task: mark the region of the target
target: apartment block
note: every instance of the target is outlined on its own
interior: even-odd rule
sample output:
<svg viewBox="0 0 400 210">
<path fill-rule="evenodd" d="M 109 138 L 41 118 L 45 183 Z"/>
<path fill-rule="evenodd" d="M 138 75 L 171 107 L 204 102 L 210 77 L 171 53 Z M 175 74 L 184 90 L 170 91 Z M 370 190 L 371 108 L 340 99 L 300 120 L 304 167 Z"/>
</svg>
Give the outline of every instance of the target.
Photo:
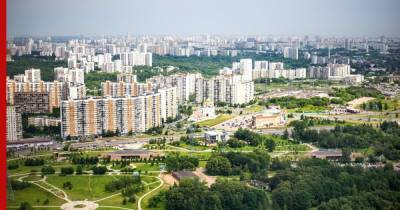
<svg viewBox="0 0 400 210">
<path fill-rule="evenodd" d="M 67 98 L 65 94 L 64 87 L 64 83 L 56 81 L 52 82 L 46 82 L 42 81 L 36 82 L 17 82 L 13 80 L 7 80 L 7 103 L 11 105 L 14 104 L 14 98 L 16 93 L 47 93 L 49 96 L 49 101 L 51 108 L 56 108 L 60 107 L 60 104 L 61 100 Z"/>
<path fill-rule="evenodd" d="M 17 112 L 14 106 L 7 106 L 7 119 L 6 117 L 7 125 L 7 142 L 15 142 L 21 139 L 22 139 L 22 121 L 21 114 Z"/>
<path fill-rule="evenodd" d="M 92 98 L 81 100 L 71 100 L 63 101 L 61 107 L 61 115 L 62 137 L 66 138 L 68 136 L 75 137 L 92 136 L 101 135 L 107 132 L 111 132 L 123 134 L 144 132 L 153 127 L 160 126 L 167 117 L 171 117 L 175 118 L 177 114 L 176 88 L 166 89 L 157 93 L 147 94 L 132 97 L 128 95 L 124 97 L 115 97 Z"/>
<path fill-rule="evenodd" d="M 52 112 L 52 107 L 50 103 L 49 93 L 39 92 L 16 92 L 14 96 L 14 103 L 16 110 L 16 112 L 21 113 L 28 113 L 43 114 L 47 113 Z"/>
</svg>

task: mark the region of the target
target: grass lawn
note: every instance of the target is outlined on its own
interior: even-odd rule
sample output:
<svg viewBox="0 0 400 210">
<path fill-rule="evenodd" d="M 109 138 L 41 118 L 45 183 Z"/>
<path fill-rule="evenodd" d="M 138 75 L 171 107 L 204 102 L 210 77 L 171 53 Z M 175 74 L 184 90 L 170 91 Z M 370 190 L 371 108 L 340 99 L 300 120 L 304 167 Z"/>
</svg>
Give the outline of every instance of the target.
<svg viewBox="0 0 400 210">
<path fill-rule="evenodd" d="M 223 114 L 218 115 L 215 119 L 213 119 L 207 120 L 196 123 L 195 124 L 200 126 L 203 127 L 211 127 L 215 125 L 219 124 L 228 120 L 234 117 L 233 115 Z"/>
<path fill-rule="evenodd" d="M 37 181 L 43 179 L 41 178 L 43 177 L 34 175 L 30 175 L 28 176 L 23 178 L 22 180 L 25 181 Z"/>
<path fill-rule="evenodd" d="M 33 185 L 29 187 L 22 190 L 14 190 L 13 196 L 14 198 L 12 201 L 11 199 L 7 200 L 7 205 L 10 206 L 19 206 L 21 202 L 28 201 L 32 206 L 37 205 L 44 205 L 43 203 L 47 198 L 50 202 L 46 205 L 49 206 L 59 206 L 64 203 L 66 203 L 67 202 L 63 200 L 56 197 L 52 194 L 32 184 Z M 47 208 L 45 209 L 49 209 L 51 208 Z"/>
<path fill-rule="evenodd" d="M 104 200 L 98 202 L 98 203 L 100 206 L 98 209 L 109 209 L 104 207 L 103 208 L 99 208 L 102 206 L 113 206 L 126 208 L 130 208 L 137 209 L 138 203 L 137 203 L 139 198 L 147 192 L 153 189 L 159 185 L 161 183 L 157 182 L 146 186 L 145 185 L 145 189 L 143 192 L 136 194 L 136 202 L 134 203 L 127 202 L 126 205 L 123 205 L 123 201 L 124 197 L 120 194 Z M 157 178 L 151 177 L 142 176 L 142 181 L 146 180 L 150 183 L 154 181 L 158 180 Z"/>
<path fill-rule="evenodd" d="M 94 200 L 99 199 L 116 193 L 109 193 L 105 191 L 105 185 L 115 179 L 114 177 L 105 175 L 81 176 L 74 175 L 70 176 L 65 176 L 51 175 L 53 176 L 48 176 L 46 181 L 51 184 L 63 190 L 63 184 L 68 181 L 72 183 L 73 187 L 71 190 L 64 190 L 72 200 L 85 200 L 83 199 Z"/>
<path fill-rule="evenodd" d="M 151 176 L 143 175 L 141 175 L 141 179 L 142 181 L 145 185 L 148 184 L 158 181 L 159 181 L 159 179 L 155 177 Z"/>
<path fill-rule="evenodd" d="M 201 151 L 209 149 L 211 149 L 211 147 L 209 147 L 202 145 L 195 146 L 193 145 L 189 145 L 185 143 L 180 143 L 179 147 L 185 148 L 190 150 Z M 199 142 L 202 144 L 204 144 L 204 142 Z"/>
<path fill-rule="evenodd" d="M 160 166 L 155 163 L 154 164 L 152 167 L 151 163 L 146 163 L 148 164 L 142 163 L 133 163 L 136 167 L 137 170 L 141 170 L 143 174 L 145 170 L 146 171 L 158 171 L 160 170 Z"/>
<path fill-rule="evenodd" d="M 164 210 L 165 208 L 165 203 L 161 202 L 158 204 L 156 208 L 150 208 L 148 207 L 149 199 L 155 196 L 162 190 L 167 190 L 169 189 L 169 185 L 165 184 L 163 186 L 156 190 L 151 193 L 144 198 L 143 198 L 141 206 L 142 206 L 142 209 L 147 210 Z"/>
<path fill-rule="evenodd" d="M 136 163 L 134 162 L 129 164 L 138 171 L 140 170 L 143 174 L 146 171 L 159 171 L 160 169 L 160 165 L 155 162 L 153 163 L 155 164 L 151 165 L 151 162 L 145 163 Z M 111 168 L 117 170 L 119 170 L 126 167 L 122 167 L 121 169 L 121 165 L 114 164 L 116 165 L 112 166 L 112 164 L 110 164 Z"/>
<path fill-rule="evenodd" d="M 187 156 L 196 157 L 200 160 L 207 160 L 211 157 L 212 153 L 213 152 L 193 152 L 181 151 L 178 153 L 182 156 Z M 167 152 L 167 156 L 170 153 L 172 152 Z"/>
<path fill-rule="evenodd" d="M 250 106 L 246 108 L 245 107 L 245 111 L 248 113 L 254 113 L 259 112 L 263 110 L 264 110 L 264 106 L 260 106 L 260 105 L 255 104 Z"/>
<path fill-rule="evenodd" d="M 32 171 L 36 171 L 40 172 L 42 167 L 43 166 L 28 166 L 18 165 L 20 166 L 16 169 L 10 170 L 8 170 L 8 174 L 11 175 L 17 174 L 30 173 Z"/>
<path fill-rule="evenodd" d="M 100 201 L 98 203 L 100 207 L 97 209 L 110 209 L 105 207 L 101 208 L 101 206 L 115 206 L 127 208 L 132 208 L 137 209 L 137 207 L 135 203 L 131 203 L 127 202 L 126 205 L 123 205 L 122 202 L 124 198 L 121 194 L 114 196 L 110 198 Z"/>
<path fill-rule="evenodd" d="M 223 148 L 223 152 L 232 152 L 230 151 L 235 152 L 248 151 L 252 151 L 258 147 L 256 147 L 247 145 L 239 148 L 232 148 L 228 146 L 227 146 Z"/>
</svg>

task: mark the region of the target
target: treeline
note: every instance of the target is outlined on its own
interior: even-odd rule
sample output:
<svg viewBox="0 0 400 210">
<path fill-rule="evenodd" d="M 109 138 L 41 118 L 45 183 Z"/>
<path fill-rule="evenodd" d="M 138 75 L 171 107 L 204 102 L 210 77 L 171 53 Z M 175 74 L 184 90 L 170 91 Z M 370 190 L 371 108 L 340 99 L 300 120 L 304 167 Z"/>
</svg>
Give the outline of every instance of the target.
<svg viewBox="0 0 400 210">
<path fill-rule="evenodd" d="M 187 57 L 183 56 L 163 56 L 153 55 L 153 66 L 173 66 L 178 67 L 180 71 L 190 72 L 194 72 L 196 71 L 201 73 L 207 77 L 213 76 L 218 74 L 218 70 L 224 67 L 230 67 L 232 64 L 232 62 L 236 62 L 243 58 L 250 58 L 254 60 L 267 60 L 273 62 L 284 62 L 285 68 L 289 69 L 292 68 L 296 68 L 307 67 L 309 63 L 309 60 L 301 59 L 297 60 L 285 58 L 284 59 L 282 55 L 278 55 L 273 52 L 264 53 L 242 52 L 236 57 L 219 55 L 217 56 L 191 56 Z"/>
<path fill-rule="evenodd" d="M 274 140 L 264 135 L 259 134 L 251 131 L 248 129 L 239 128 L 234 134 L 234 137 L 240 140 L 242 140 L 248 144 L 252 146 L 258 146 L 261 144 L 263 144 L 269 151 L 273 151 L 274 150 L 276 145 Z"/>
<path fill-rule="evenodd" d="M 206 163 L 206 170 L 208 174 L 213 175 L 221 175 L 225 176 L 232 175 L 238 175 L 242 173 L 242 172 L 259 173 L 267 170 L 270 164 L 270 157 L 267 152 L 259 150 L 255 150 L 254 152 L 248 153 L 239 153 L 235 152 L 221 153 L 222 154 L 212 156 Z"/>
<path fill-rule="evenodd" d="M 37 136 L 46 136 L 59 137 L 61 129 L 60 125 L 56 126 L 49 126 L 37 127 L 30 125 L 28 125 L 28 118 L 31 117 L 35 116 L 39 116 L 39 114 L 24 113 L 21 117 L 22 117 L 22 121 L 23 137 L 26 138 L 31 138 Z M 55 114 L 55 117 L 59 118 L 60 116 L 59 108 L 52 110 L 55 112 L 51 113 L 48 113 L 45 115 L 50 116 L 54 116 Z"/>
<path fill-rule="evenodd" d="M 175 153 L 170 155 L 169 155 L 165 158 L 166 170 L 170 172 L 170 171 L 189 170 L 194 170 L 199 164 L 199 159 L 195 157 L 186 156 L 182 156 L 178 154 L 180 153 Z"/>
<path fill-rule="evenodd" d="M 320 210 L 341 209 L 399 209 L 400 205 L 400 174 L 394 171 L 392 166 L 379 169 L 364 169 L 360 167 L 355 167 L 347 166 L 343 167 L 318 159 L 307 159 L 299 162 L 297 167 L 292 167 L 277 171 L 276 175 L 271 178 L 264 177 L 269 184 L 272 191 L 272 197 L 273 209 L 285 209 L 304 210 L 312 208 L 316 208 Z"/>
<path fill-rule="evenodd" d="M 300 120 L 294 120 L 289 123 L 289 126 L 294 126 L 298 124 L 305 124 L 302 126 L 306 127 L 310 127 L 320 125 L 327 125 L 344 124 L 345 122 L 346 121 L 336 119 L 334 120 L 329 119 L 325 118 L 312 117 L 301 115 Z"/>
<path fill-rule="evenodd" d="M 355 125 L 335 126 L 335 128 L 331 130 L 321 130 L 309 129 L 304 125 L 300 123 L 294 125 L 292 136 L 294 140 L 304 142 L 313 143 L 320 147 L 329 148 L 339 148 L 362 149 L 370 147 L 374 147 L 374 152 L 376 156 L 382 155 L 391 160 L 400 160 L 400 126 L 395 122 L 386 122 L 386 121 L 381 124 L 379 128 L 375 128 L 370 125 Z"/>
<path fill-rule="evenodd" d="M 97 95 L 100 95 L 101 86 L 101 82 L 109 81 L 116 82 L 117 80 L 117 73 L 113 73 L 97 72 L 91 72 L 85 74 L 85 85 L 87 89 L 92 90 L 97 90 L 99 91 Z"/>
<path fill-rule="evenodd" d="M 382 98 L 383 94 L 378 90 L 374 88 L 370 87 L 350 86 L 352 87 L 342 88 L 333 88 L 333 89 L 329 94 L 330 96 L 335 97 L 339 97 L 342 101 L 347 102 L 357 98 L 363 97 L 367 97 Z"/>
<path fill-rule="evenodd" d="M 24 181 L 20 181 L 12 179 L 11 179 L 10 183 L 12 188 L 12 190 L 22 190 L 26 188 L 31 186 L 32 185 L 28 182 Z"/>
<path fill-rule="evenodd" d="M 180 182 L 179 186 L 173 186 L 170 190 L 165 193 L 166 210 L 196 210 L 200 209 L 205 210 L 236 210 L 240 209 L 245 210 L 263 210 L 269 208 L 267 195 L 264 191 L 246 186 L 246 185 L 238 182 L 217 180 L 218 181 L 209 188 L 208 188 L 197 179 L 187 179 Z"/>
<path fill-rule="evenodd" d="M 25 166 L 39 166 L 44 165 L 45 162 L 44 159 L 30 158 L 29 158 L 25 160 L 24 163 Z"/>
<path fill-rule="evenodd" d="M 37 136 L 52 136 L 56 137 L 60 136 L 61 132 L 61 127 L 60 125 L 58 126 L 45 126 L 41 127 L 29 126 L 23 129 L 23 137 L 26 138 L 31 138 Z"/>
<path fill-rule="evenodd" d="M 99 158 L 95 156 L 90 156 L 82 157 L 81 155 L 73 154 L 71 158 L 71 162 L 74 164 L 85 165 L 94 165 L 98 163 L 99 163 Z"/>
<path fill-rule="evenodd" d="M 114 192 L 121 189 L 129 187 L 135 184 L 141 185 L 141 180 L 140 176 L 135 177 L 131 176 L 122 176 L 115 180 L 114 180 L 110 182 L 105 185 L 105 191 L 108 192 Z"/>
<path fill-rule="evenodd" d="M 259 102 L 260 105 L 270 105 L 274 104 L 288 109 L 301 108 L 311 105 L 317 107 L 324 107 L 328 106 L 331 102 L 329 98 L 323 97 L 324 98 L 319 97 L 303 98 L 298 98 L 291 96 L 283 96 L 285 97 L 272 98 L 267 102 Z"/>
<path fill-rule="evenodd" d="M 14 75 L 23 74 L 25 70 L 32 68 L 39 69 L 41 70 L 41 76 L 42 80 L 47 81 L 53 81 L 54 79 L 54 68 L 57 67 L 65 67 L 67 66 L 67 62 L 63 60 L 59 61 L 55 61 L 55 57 L 39 56 L 26 55 L 24 56 L 14 56 L 13 58 L 14 62 L 7 62 L 7 76 L 10 76 L 12 79 Z"/>
<path fill-rule="evenodd" d="M 398 101 L 398 100 L 389 101 L 389 100 L 376 99 L 362 104 L 361 107 L 363 110 L 374 111 L 382 111 L 391 110 L 395 110 L 399 109 L 400 105 L 400 104 Z"/>
</svg>

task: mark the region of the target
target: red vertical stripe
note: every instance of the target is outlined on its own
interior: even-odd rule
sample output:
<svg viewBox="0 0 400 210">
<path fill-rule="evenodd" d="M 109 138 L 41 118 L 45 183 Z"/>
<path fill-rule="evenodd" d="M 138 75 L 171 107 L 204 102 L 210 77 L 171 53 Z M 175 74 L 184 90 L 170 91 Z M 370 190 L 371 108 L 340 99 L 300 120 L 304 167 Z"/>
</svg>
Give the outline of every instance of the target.
<svg viewBox="0 0 400 210">
<path fill-rule="evenodd" d="M 0 56 L 1 64 L 0 68 L 1 76 L 0 75 L 1 81 L 0 90 L 1 98 L 0 107 L 1 105 L 0 118 L 1 127 L 0 134 L 1 135 L 0 142 L 0 168 L 1 166 L 0 175 L 0 209 L 6 209 L 7 194 L 6 193 L 7 186 L 6 159 L 6 130 L 7 132 L 6 125 L 6 89 L 6 0 L 1 0 L 1 10 L 0 14 L 1 18 L 1 24 L 0 47 Z"/>
</svg>

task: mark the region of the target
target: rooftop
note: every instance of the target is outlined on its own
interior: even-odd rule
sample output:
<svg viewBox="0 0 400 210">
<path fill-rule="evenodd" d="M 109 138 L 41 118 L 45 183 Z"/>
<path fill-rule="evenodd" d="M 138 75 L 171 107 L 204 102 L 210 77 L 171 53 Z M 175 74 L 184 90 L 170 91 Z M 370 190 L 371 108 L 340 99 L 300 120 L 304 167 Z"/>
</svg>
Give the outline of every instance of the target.
<svg viewBox="0 0 400 210">
<path fill-rule="evenodd" d="M 176 179 L 180 180 L 190 178 L 194 178 L 198 176 L 191 171 L 175 171 L 177 172 L 172 172 L 172 174 Z"/>
</svg>

